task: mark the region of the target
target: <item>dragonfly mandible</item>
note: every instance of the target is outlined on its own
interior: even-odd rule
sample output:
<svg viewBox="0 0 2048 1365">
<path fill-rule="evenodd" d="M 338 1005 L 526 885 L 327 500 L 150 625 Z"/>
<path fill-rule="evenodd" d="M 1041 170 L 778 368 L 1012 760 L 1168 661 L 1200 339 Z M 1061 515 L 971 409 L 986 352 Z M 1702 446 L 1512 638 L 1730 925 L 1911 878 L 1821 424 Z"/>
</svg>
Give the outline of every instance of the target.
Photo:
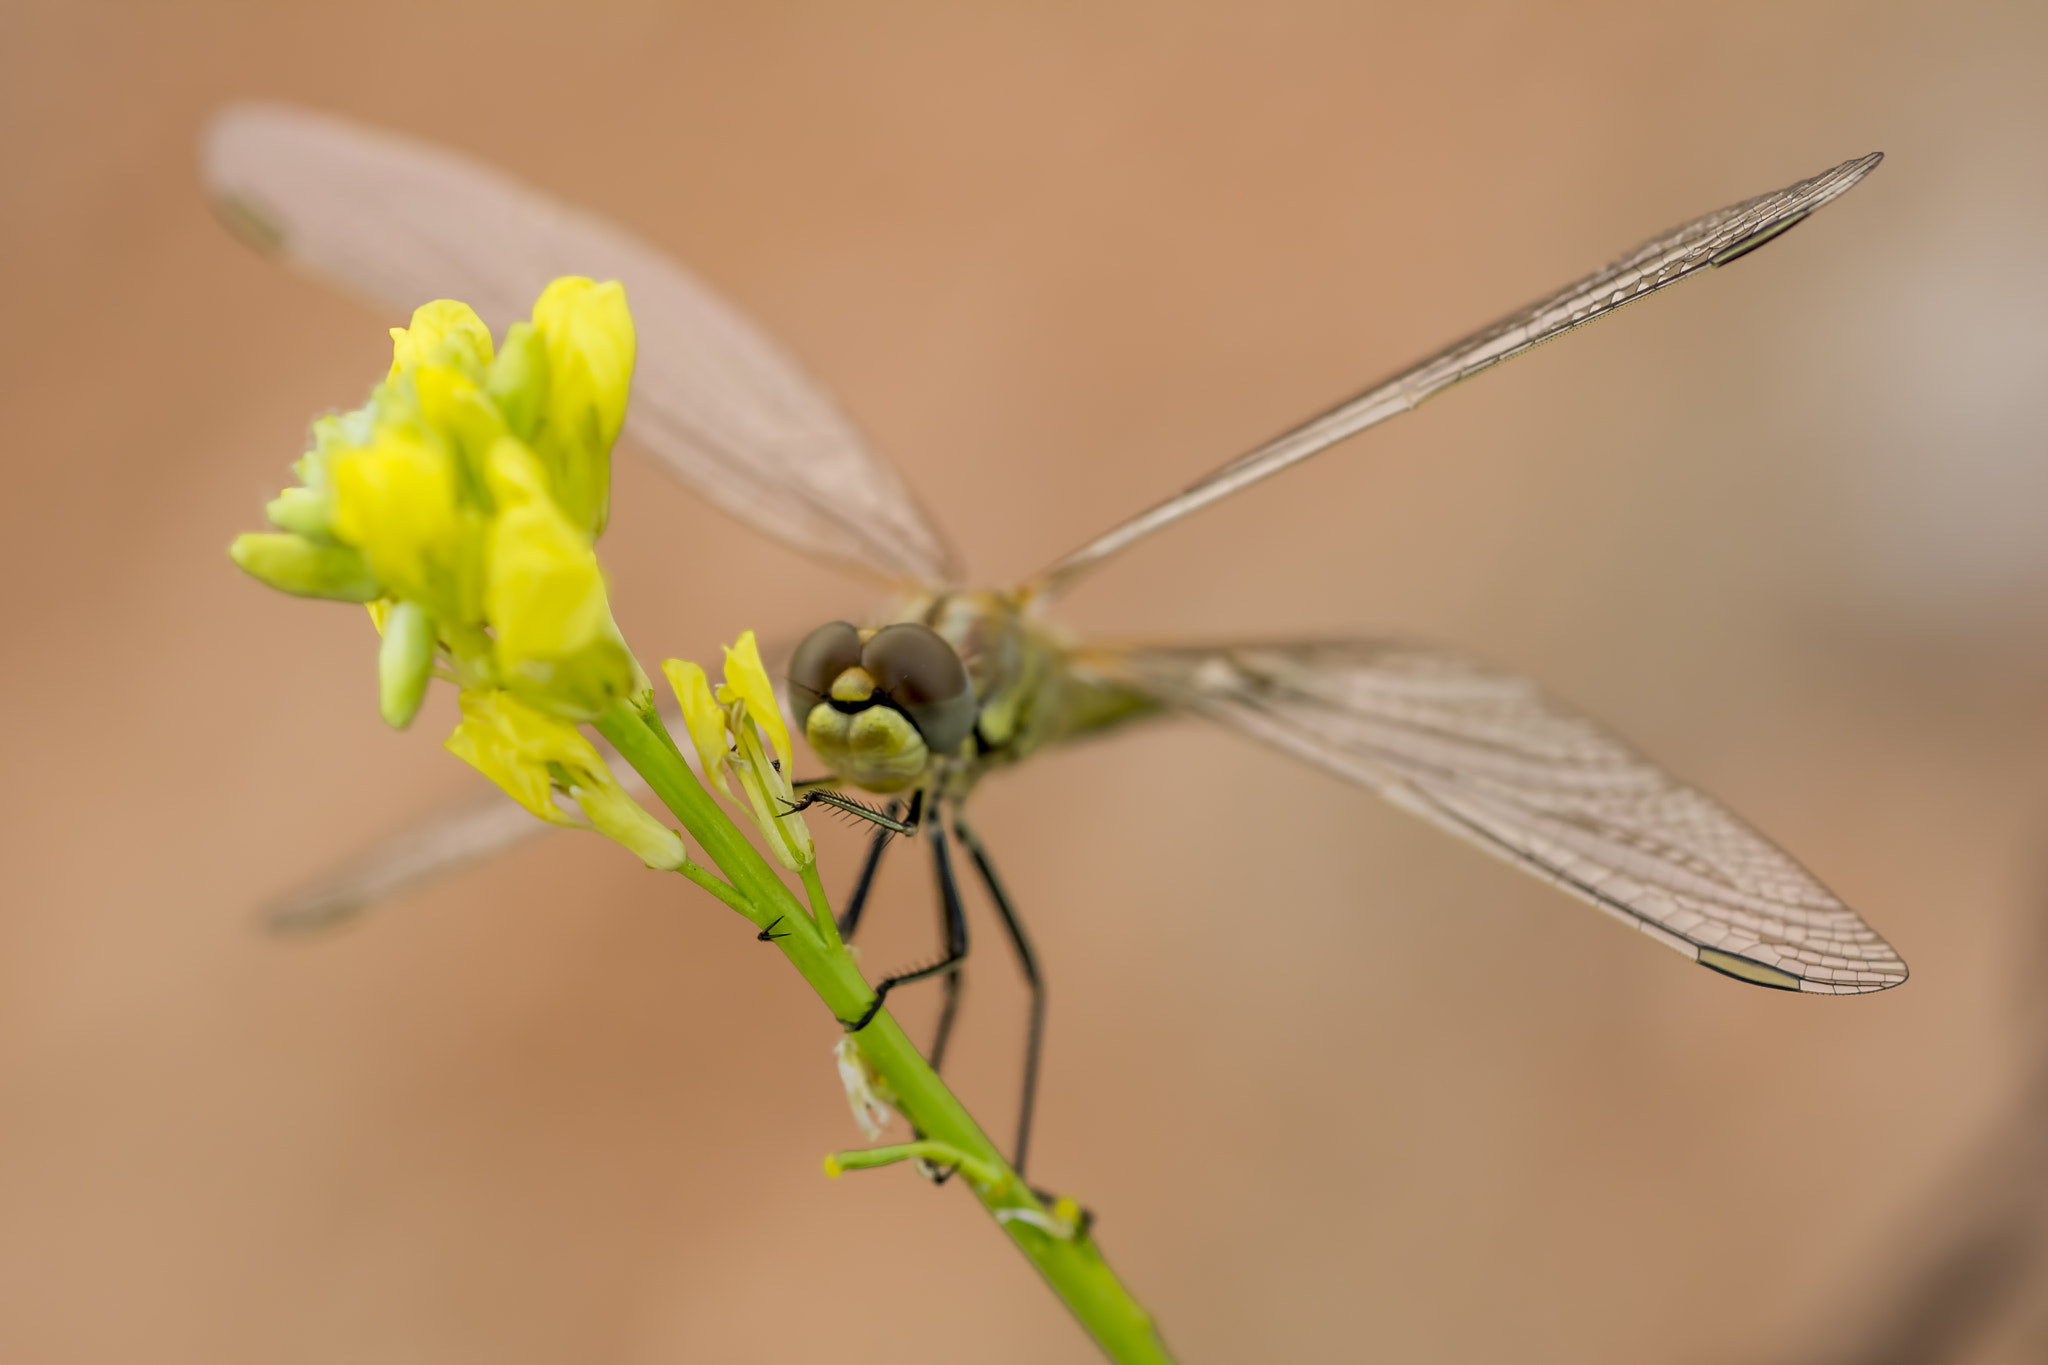
<svg viewBox="0 0 2048 1365">
<path fill-rule="evenodd" d="M 1478 372 L 1659 290 L 1743 258 L 1851 188 L 1880 163 L 1876 153 L 1683 224 L 1249 452 L 1007 589 L 967 589 L 958 558 L 901 480 L 793 358 L 673 260 L 616 227 L 453 152 L 299 109 L 253 104 L 223 111 L 206 133 L 204 175 L 223 220 L 261 249 L 385 307 L 405 311 L 436 297 L 465 299 L 496 330 L 516 318 L 550 278 L 571 273 L 624 281 L 641 336 L 626 435 L 707 500 L 803 553 L 878 580 L 894 595 L 864 626 L 835 621 L 812 632 L 792 655 L 788 688 L 798 726 L 834 773 L 815 798 L 853 807 L 835 784 L 902 800 L 866 814 L 878 824 L 841 919 L 852 934 L 891 836 L 922 831 L 936 867 L 944 955 L 935 965 L 883 979 L 877 993 L 929 976 L 947 983 L 931 1060 L 942 1061 L 969 940 L 950 840 L 959 841 L 994 906 L 1033 992 L 1015 1166 L 1025 1166 L 1044 1021 L 1044 981 L 1026 931 L 963 807 L 980 779 L 1041 749 L 1163 712 L 1205 716 L 1359 785 L 1584 900 L 1708 968 L 1762 986 L 1824 994 L 1868 993 L 1904 982 L 1908 969 L 1892 947 L 1802 867 L 1735 816 L 1527 683 L 1430 648 L 1374 639 L 1114 646 L 1073 640 L 1046 611 L 1066 587 L 1139 539 L 1420 403 Z M 491 800 L 418 825 L 276 903 L 269 917 L 285 928 L 330 923 L 402 888 L 496 851 L 546 827 L 493 791 Z"/>
</svg>

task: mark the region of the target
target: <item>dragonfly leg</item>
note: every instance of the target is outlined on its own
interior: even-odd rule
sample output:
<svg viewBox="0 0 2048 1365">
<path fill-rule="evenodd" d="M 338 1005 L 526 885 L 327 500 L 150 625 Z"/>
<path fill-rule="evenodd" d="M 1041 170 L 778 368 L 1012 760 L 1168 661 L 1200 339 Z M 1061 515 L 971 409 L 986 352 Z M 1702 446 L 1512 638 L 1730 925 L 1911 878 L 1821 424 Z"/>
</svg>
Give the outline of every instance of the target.
<svg viewBox="0 0 2048 1365">
<path fill-rule="evenodd" d="M 969 943 L 966 925 L 941 822 L 934 820 L 932 836 L 946 942 L 944 957 L 928 965 L 886 977 L 875 986 L 875 996 L 857 1021 L 840 1020 L 847 1032 L 857 1033 L 866 1027 L 880 1010 L 888 994 L 896 987 L 942 975 L 953 978 L 968 955 Z M 936 1067 L 949 1035 L 959 986 L 950 984 L 932 1059 Z"/>
<path fill-rule="evenodd" d="M 964 962 L 968 949 L 968 936 L 963 905 L 942 824 L 935 819 L 931 843 L 939 901 L 940 922 L 949 961 Z M 957 967 L 945 975 L 943 983 L 944 996 L 928 1059 L 935 1072 L 940 1070 L 955 1020 L 964 983 L 963 973 Z"/>
<path fill-rule="evenodd" d="M 837 929 L 842 939 L 850 942 L 858 927 L 884 853 L 896 831 L 880 825 L 871 837 L 865 859 L 854 887 L 837 919 Z M 886 809 L 886 813 L 893 818 L 899 808 L 893 800 Z"/>
<path fill-rule="evenodd" d="M 1033 1123 L 1046 1011 L 1046 987 L 1031 941 L 981 841 L 956 806 L 952 824 L 962 844 L 967 849 L 1002 920 L 1031 993 L 1031 998 L 1016 1142 L 1011 1163 L 1020 1175 L 1024 1172 Z"/>
<path fill-rule="evenodd" d="M 835 791 L 823 788 L 813 788 L 794 801 L 782 800 L 785 816 L 801 813 L 814 805 L 822 804 L 871 823 L 891 832 L 909 835 L 915 834 L 921 820 L 922 790 L 914 795 L 907 818 L 899 821 L 893 814 L 894 802 L 887 813 Z"/>
</svg>

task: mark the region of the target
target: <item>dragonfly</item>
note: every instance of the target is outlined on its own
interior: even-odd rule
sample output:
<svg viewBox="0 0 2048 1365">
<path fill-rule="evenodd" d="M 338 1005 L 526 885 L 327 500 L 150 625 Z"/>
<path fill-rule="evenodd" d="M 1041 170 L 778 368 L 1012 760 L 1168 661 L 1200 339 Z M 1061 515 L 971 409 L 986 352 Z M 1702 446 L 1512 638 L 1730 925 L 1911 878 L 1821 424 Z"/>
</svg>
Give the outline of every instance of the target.
<svg viewBox="0 0 2048 1365">
<path fill-rule="evenodd" d="M 833 621 L 810 632 L 787 658 L 788 707 L 830 776 L 798 789 L 875 825 L 839 922 L 853 936 L 892 838 L 923 835 L 935 871 L 941 956 L 878 982 L 873 1013 L 893 988 L 931 978 L 945 983 L 930 1059 L 942 1063 L 971 943 L 952 843 L 963 848 L 1031 990 L 1014 1164 L 1022 1170 L 1029 1147 L 1045 1024 L 1045 978 L 1027 929 L 965 807 L 982 778 L 1048 749 L 1165 713 L 1204 717 L 1369 790 L 1721 974 L 1763 987 L 1820 994 L 1867 994 L 1903 983 L 1908 969 L 1891 946 L 1814 876 L 1738 817 L 1527 681 L 1412 641 L 1367 638 L 1131 644 L 1077 641 L 1047 611 L 1065 590 L 1138 541 L 1521 353 L 1666 288 L 1744 259 L 1859 183 L 1882 159 L 1873 153 L 1685 223 L 1279 435 L 1006 588 L 968 587 L 959 557 L 908 488 L 821 386 L 778 344 L 677 262 L 624 230 L 453 151 L 287 105 L 239 105 L 218 113 L 205 134 L 202 173 L 221 219 L 260 250 L 385 308 L 407 310 L 434 297 L 466 300 L 495 330 L 518 318 L 549 279 L 573 273 L 624 282 L 641 337 L 625 437 L 706 500 L 798 552 L 874 580 L 891 595 L 864 623 Z M 416 824 L 273 903 L 269 920 L 286 929 L 334 923 L 406 888 L 497 852 L 547 827 L 496 795 Z"/>
</svg>

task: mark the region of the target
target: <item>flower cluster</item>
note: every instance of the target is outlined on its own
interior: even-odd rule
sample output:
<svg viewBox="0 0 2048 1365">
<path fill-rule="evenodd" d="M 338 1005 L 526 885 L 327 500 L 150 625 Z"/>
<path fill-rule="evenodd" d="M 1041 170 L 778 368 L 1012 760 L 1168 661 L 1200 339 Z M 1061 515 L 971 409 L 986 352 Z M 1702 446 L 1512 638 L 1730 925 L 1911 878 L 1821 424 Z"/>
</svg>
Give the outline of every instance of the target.
<svg viewBox="0 0 2048 1365">
<path fill-rule="evenodd" d="M 410 724 L 437 672 L 461 686 L 462 721 L 446 745 L 545 820 L 597 827 L 657 866 L 681 865 L 681 841 L 626 797 L 595 748 L 575 728 L 620 700 L 646 700 L 652 689 L 613 620 L 594 545 L 607 516 L 610 449 L 624 418 L 635 355 L 635 332 L 621 285 L 565 276 L 546 287 L 527 322 L 513 323 L 499 345 L 468 305 L 446 299 L 421 306 L 406 329 L 393 329 L 394 363 L 363 408 L 316 421 L 310 448 L 294 466 L 300 480 L 265 508 L 276 532 L 241 535 L 230 550 L 236 564 L 271 586 L 296 595 L 364 602 L 383 637 L 378 666 L 380 710 L 395 728 Z M 555 804 L 557 790 L 576 800 L 586 818 L 578 820 Z"/>
<path fill-rule="evenodd" d="M 795 794 L 788 774 L 792 744 L 751 629 L 725 650 L 724 681 L 714 692 L 702 666 L 680 659 L 665 660 L 663 669 L 676 694 L 686 726 L 705 773 L 720 792 L 737 801 L 730 782 L 738 781 L 748 807 L 779 863 L 793 871 L 815 863 L 815 849 L 802 816 L 788 811 Z"/>
</svg>

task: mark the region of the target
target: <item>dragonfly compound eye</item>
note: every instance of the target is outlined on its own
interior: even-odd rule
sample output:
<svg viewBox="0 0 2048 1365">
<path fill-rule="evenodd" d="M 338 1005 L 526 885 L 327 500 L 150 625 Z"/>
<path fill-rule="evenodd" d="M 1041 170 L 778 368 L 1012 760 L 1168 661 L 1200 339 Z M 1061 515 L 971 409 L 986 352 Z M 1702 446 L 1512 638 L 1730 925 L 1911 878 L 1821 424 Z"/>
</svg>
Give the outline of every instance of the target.
<svg viewBox="0 0 2048 1365">
<path fill-rule="evenodd" d="M 900 623 L 883 628 L 867 641 L 859 661 L 882 694 L 915 723 L 932 752 L 944 754 L 956 749 L 973 729 L 978 708 L 967 671 L 958 654 L 943 638 L 922 624 Z"/>
<path fill-rule="evenodd" d="M 793 711 L 801 724 L 810 711 L 829 697 L 834 680 L 848 669 L 860 667 L 862 659 L 862 644 L 857 628 L 844 621 L 836 621 L 816 628 L 800 643 L 791 658 L 788 670 L 789 696 Z"/>
</svg>

